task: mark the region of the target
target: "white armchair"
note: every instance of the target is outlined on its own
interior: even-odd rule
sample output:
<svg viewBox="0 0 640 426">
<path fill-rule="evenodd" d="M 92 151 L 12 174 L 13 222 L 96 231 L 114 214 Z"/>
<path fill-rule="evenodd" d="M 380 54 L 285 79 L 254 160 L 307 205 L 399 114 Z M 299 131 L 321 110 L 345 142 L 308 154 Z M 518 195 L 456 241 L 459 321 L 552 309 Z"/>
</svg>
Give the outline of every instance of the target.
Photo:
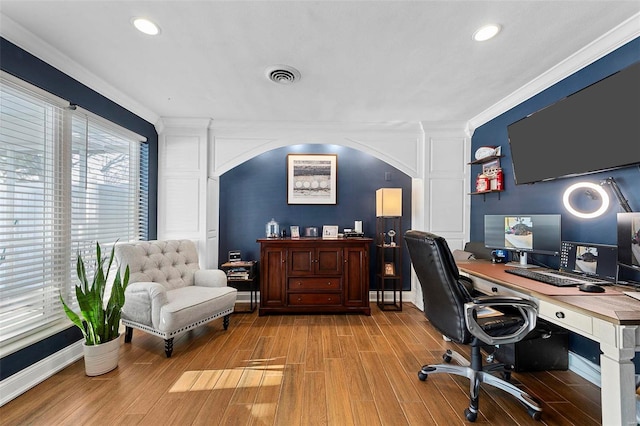
<svg viewBox="0 0 640 426">
<path fill-rule="evenodd" d="M 226 274 L 220 270 L 203 270 L 199 268 L 198 256 L 195 244 L 189 240 L 169 240 L 165 241 L 147 241 L 120 243 L 116 245 L 116 257 L 123 270 L 128 264 L 130 271 L 130 279 L 125 294 L 125 302 L 122 312 L 122 323 L 126 326 L 125 343 L 131 342 L 133 327 L 163 338 L 165 342 L 165 353 L 168 358 L 173 353 L 173 337 L 222 316 L 224 329 L 228 328 L 230 316 L 234 309 L 237 295 L 237 289 L 227 286 Z"/>
</svg>

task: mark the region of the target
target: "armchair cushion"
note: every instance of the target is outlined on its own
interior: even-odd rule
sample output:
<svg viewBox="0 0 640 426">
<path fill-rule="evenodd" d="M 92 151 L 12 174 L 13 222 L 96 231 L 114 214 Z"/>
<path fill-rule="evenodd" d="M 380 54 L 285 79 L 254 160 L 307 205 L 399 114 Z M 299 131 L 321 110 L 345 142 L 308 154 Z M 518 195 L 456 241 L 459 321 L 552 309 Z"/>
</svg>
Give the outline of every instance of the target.
<svg viewBox="0 0 640 426">
<path fill-rule="evenodd" d="M 221 311 L 235 304 L 237 290 L 230 287 L 217 288 L 213 287 L 191 286 L 167 291 L 167 303 L 161 307 L 159 319 L 158 323 L 154 323 L 154 327 L 161 331 L 168 332 L 180 329 L 190 325 L 194 320 L 194 318 L 206 318 L 212 312 Z"/>
</svg>

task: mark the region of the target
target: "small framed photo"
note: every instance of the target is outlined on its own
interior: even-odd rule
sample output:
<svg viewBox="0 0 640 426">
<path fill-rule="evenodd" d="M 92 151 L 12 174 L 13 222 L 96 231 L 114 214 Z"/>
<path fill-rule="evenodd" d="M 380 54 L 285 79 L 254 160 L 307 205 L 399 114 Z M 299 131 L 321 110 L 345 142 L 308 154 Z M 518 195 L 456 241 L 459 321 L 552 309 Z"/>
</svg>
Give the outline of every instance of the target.
<svg viewBox="0 0 640 426">
<path fill-rule="evenodd" d="M 394 276 L 395 274 L 395 267 L 394 263 L 390 262 L 385 262 L 384 269 L 384 275 L 387 276 Z"/>
<path fill-rule="evenodd" d="M 334 225 L 324 225 L 323 228 L 322 238 L 329 239 L 334 239 L 338 238 L 338 226 Z"/>
<path fill-rule="evenodd" d="M 299 226 L 290 226 L 291 238 L 300 238 Z"/>
<path fill-rule="evenodd" d="M 500 158 L 484 163 L 482 167 L 482 173 L 485 174 L 495 174 L 495 171 L 500 168 Z"/>
<path fill-rule="evenodd" d="M 310 154 L 306 155 L 296 154 L 289 154 L 287 157 L 287 204 L 337 204 L 337 154 Z"/>
</svg>

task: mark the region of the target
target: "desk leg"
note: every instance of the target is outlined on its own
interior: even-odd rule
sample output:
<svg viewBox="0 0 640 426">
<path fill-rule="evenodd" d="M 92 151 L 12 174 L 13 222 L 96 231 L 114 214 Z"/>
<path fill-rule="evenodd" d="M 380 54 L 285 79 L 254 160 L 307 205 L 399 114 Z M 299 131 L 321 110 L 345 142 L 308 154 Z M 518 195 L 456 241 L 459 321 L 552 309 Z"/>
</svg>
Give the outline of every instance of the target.
<svg viewBox="0 0 640 426">
<path fill-rule="evenodd" d="M 600 358 L 601 370 L 601 392 L 602 422 L 603 426 L 616 425 L 636 425 L 635 367 L 632 360 L 635 355 L 635 327 L 622 327 L 617 336 L 625 348 L 616 348 L 601 341 L 600 348 L 603 353 Z"/>
</svg>

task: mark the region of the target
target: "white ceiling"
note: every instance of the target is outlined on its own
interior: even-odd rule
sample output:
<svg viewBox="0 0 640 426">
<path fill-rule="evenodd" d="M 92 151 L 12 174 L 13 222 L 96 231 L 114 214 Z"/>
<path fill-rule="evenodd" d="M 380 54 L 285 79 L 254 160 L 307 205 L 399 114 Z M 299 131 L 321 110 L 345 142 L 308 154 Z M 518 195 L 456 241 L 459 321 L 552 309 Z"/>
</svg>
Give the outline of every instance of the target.
<svg viewBox="0 0 640 426">
<path fill-rule="evenodd" d="M 593 42 L 632 17 L 632 25 L 640 26 L 640 1 L 232 1 L 56 1 L 0 0 L 0 31 L 4 37 L 154 123 L 160 117 L 207 117 L 215 120 L 365 123 L 463 122 L 470 120 Z M 288 64 L 300 70 L 302 79 L 294 85 L 278 85 L 267 80 L 264 71 L 273 64 Z M 161 34 L 153 38 L 137 32 L 129 22 L 136 16 L 149 17 L 161 26 Z M 481 43 L 473 41 L 471 35 L 479 26 L 492 22 L 501 24 L 504 30 L 494 39 Z"/>
</svg>

